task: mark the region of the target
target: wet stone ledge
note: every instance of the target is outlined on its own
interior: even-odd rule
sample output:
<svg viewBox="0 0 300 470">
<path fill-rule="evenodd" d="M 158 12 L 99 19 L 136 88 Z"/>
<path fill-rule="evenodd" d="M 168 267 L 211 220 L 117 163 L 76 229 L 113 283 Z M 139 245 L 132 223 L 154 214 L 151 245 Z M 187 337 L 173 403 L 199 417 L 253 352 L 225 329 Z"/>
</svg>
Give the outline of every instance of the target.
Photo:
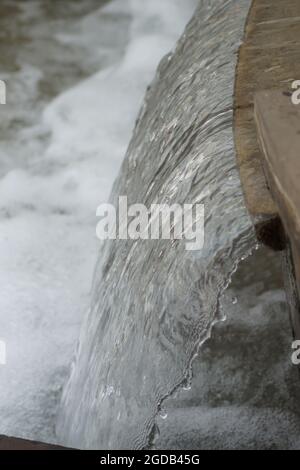
<svg viewBox="0 0 300 470">
<path fill-rule="evenodd" d="M 69 450 L 63 447 L 49 444 L 32 441 L 11 437 L 0 435 L 0 450 Z"/>
</svg>

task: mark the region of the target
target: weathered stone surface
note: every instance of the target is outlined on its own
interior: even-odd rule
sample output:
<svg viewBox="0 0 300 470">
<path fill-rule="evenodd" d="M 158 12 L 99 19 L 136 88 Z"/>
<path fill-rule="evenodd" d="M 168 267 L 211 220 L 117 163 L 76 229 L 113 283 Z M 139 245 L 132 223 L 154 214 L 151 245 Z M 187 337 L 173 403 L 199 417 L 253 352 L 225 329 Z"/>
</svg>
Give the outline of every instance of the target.
<svg viewBox="0 0 300 470">
<path fill-rule="evenodd" d="M 276 249 L 282 249 L 280 222 L 277 205 L 269 190 L 263 171 L 261 151 L 258 144 L 256 128 L 254 118 L 254 97 L 255 93 L 262 90 L 279 89 L 291 90 L 291 83 L 295 80 L 300 78 L 300 63 L 299 59 L 300 37 L 300 2 L 296 0 L 254 0 L 249 15 L 246 27 L 244 42 L 240 49 L 237 69 L 235 89 L 235 122 L 234 127 L 237 155 L 242 183 L 244 190 L 246 203 L 257 229 L 258 236 L 263 242 Z"/>
<path fill-rule="evenodd" d="M 270 91 L 258 92 L 255 96 L 255 110 L 254 114 L 257 128 L 258 139 L 262 150 L 264 171 L 272 194 L 277 205 L 280 216 L 291 243 L 296 275 L 300 293 L 300 193 L 299 189 L 300 173 L 300 161 L 299 157 L 300 141 L 300 105 L 293 104 L 290 94 L 283 91 L 274 90 Z"/>
</svg>

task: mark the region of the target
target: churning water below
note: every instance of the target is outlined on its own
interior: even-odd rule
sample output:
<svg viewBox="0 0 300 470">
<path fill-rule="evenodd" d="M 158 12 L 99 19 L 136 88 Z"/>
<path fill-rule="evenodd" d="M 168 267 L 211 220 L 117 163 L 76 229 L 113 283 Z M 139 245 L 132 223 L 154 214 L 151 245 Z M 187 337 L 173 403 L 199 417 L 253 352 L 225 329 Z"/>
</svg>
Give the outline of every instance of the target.
<svg viewBox="0 0 300 470">
<path fill-rule="evenodd" d="M 137 114 L 147 87 L 154 74 L 160 59 L 173 47 L 195 9 L 196 0 L 89 0 L 0 0 L 0 78 L 7 82 L 7 105 L 0 107 L 1 140 L 0 145 L 0 338 L 6 341 L 8 363 L 0 368 L 0 433 L 49 442 L 58 442 L 54 430 L 62 386 L 67 380 L 71 360 L 77 343 L 83 314 L 89 307 L 93 270 L 100 245 L 95 234 L 97 206 L 108 199 L 111 188 L 125 154 Z"/>
<path fill-rule="evenodd" d="M 140 448 L 151 445 L 158 431 L 155 419 L 165 399 L 180 387 L 189 385 L 191 378 L 191 364 L 201 344 L 209 337 L 213 324 L 222 318 L 218 309 L 220 295 L 227 285 L 240 260 L 246 257 L 256 245 L 251 223 L 245 208 L 236 165 L 232 130 L 233 112 L 233 90 L 237 50 L 242 38 L 250 0 L 232 1 L 215 0 L 200 2 L 196 13 L 179 42 L 175 51 L 164 58 L 144 102 L 128 151 L 112 193 L 111 202 L 117 205 L 118 195 L 127 195 L 129 204 L 142 203 L 148 207 L 153 203 L 205 203 L 205 246 L 201 252 L 187 252 L 182 241 L 106 241 L 102 247 L 95 274 L 92 305 L 83 325 L 76 359 L 68 385 L 65 389 L 58 426 L 58 431 L 64 442 L 75 447 L 98 448 Z"/>
</svg>

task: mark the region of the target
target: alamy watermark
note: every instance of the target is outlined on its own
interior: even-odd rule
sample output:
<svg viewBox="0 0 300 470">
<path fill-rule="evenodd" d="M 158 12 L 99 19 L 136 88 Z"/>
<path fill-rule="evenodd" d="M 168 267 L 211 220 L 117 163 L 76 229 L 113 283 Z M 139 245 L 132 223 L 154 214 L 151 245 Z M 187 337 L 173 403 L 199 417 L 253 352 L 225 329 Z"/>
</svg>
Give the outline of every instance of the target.
<svg viewBox="0 0 300 470">
<path fill-rule="evenodd" d="M 299 105 L 300 103 L 300 80 L 297 80 L 293 82 L 292 85 L 291 84 L 293 90 L 295 90 L 292 94 L 291 99 L 293 104 L 295 105 Z"/>
<path fill-rule="evenodd" d="M 6 363 L 6 342 L 2 340 L 0 340 L 0 366 L 5 365 Z M 6 103 L 6 83 L 2 80 L 0 80 L 0 103 L 1 105 L 5 105 Z"/>
<path fill-rule="evenodd" d="M 6 342 L 2 340 L 0 340 L 0 366 L 2 365 L 6 365 Z"/>
<path fill-rule="evenodd" d="M 292 363 L 297 366 L 300 365 L 300 340 L 297 340 L 292 343 L 292 348 L 294 351 L 291 357 Z"/>
<path fill-rule="evenodd" d="M 300 364 L 300 340 L 295 340 L 292 344 L 292 349 L 295 351 L 292 353 L 291 360 L 293 364 L 294 365 L 299 366 Z M 299 105 L 300 103 L 300 80 L 295 80 L 292 84 L 291 86 L 294 91 L 291 96 L 291 100 L 294 105 Z"/>
<path fill-rule="evenodd" d="M 118 208 L 111 204 L 101 204 L 97 209 L 96 215 L 101 218 L 97 225 L 96 231 L 97 237 L 101 240 L 109 239 L 114 240 L 125 240 L 129 239 L 136 240 L 185 240 L 185 247 L 187 251 L 202 250 L 204 243 L 204 204 L 175 204 L 171 205 L 165 204 L 152 204 L 149 209 L 143 204 L 136 204 L 128 205 L 128 201 L 126 196 L 120 196 L 118 200 Z"/>
<path fill-rule="evenodd" d="M 4 104 L 5 106 L 6 102 L 6 83 L 2 80 L 0 80 L 0 104 Z"/>
</svg>

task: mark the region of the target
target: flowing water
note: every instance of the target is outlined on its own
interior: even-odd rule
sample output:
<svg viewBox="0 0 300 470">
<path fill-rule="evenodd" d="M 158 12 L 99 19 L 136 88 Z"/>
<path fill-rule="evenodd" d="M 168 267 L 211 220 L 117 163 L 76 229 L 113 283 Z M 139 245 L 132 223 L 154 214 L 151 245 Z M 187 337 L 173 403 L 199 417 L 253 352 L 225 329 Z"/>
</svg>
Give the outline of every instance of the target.
<svg viewBox="0 0 300 470">
<path fill-rule="evenodd" d="M 173 46 L 182 33 L 196 6 L 196 0 L 109 0 L 0 0 L 0 78 L 7 83 L 7 105 L 0 107 L 0 226 L 0 338 L 6 341 L 7 364 L 0 367 L 0 433 L 49 442 L 58 442 L 53 428 L 62 387 L 68 378 L 69 367 L 78 339 L 83 313 L 88 310 L 93 271 L 99 247 L 95 233 L 97 205 L 108 199 L 111 188 L 125 154 L 137 114 L 147 87 L 153 77 L 159 61 Z"/>
<path fill-rule="evenodd" d="M 65 444 L 83 448 L 141 448 L 152 445 L 158 432 L 157 415 L 164 416 L 164 400 L 180 387 L 190 388 L 191 364 L 201 344 L 209 337 L 212 326 L 222 318 L 218 308 L 220 295 L 227 285 L 240 260 L 246 257 L 256 244 L 250 220 L 246 211 L 236 166 L 232 127 L 233 117 L 233 91 L 237 50 L 242 37 L 251 1 L 203 0 L 174 51 L 162 60 L 154 81 L 148 91 L 125 159 L 112 193 L 111 202 L 117 205 L 118 195 L 127 195 L 129 203 L 143 203 L 148 207 L 153 203 L 205 203 L 205 244 L 203 251 L 187 252 L 183 241 L 108 241 L 102 246 L 96 269 L 91 307 L 83 325 L 76 358 L 67 387 L 65 388 L 58 425 L 58 433 Z"/>
</svg>

